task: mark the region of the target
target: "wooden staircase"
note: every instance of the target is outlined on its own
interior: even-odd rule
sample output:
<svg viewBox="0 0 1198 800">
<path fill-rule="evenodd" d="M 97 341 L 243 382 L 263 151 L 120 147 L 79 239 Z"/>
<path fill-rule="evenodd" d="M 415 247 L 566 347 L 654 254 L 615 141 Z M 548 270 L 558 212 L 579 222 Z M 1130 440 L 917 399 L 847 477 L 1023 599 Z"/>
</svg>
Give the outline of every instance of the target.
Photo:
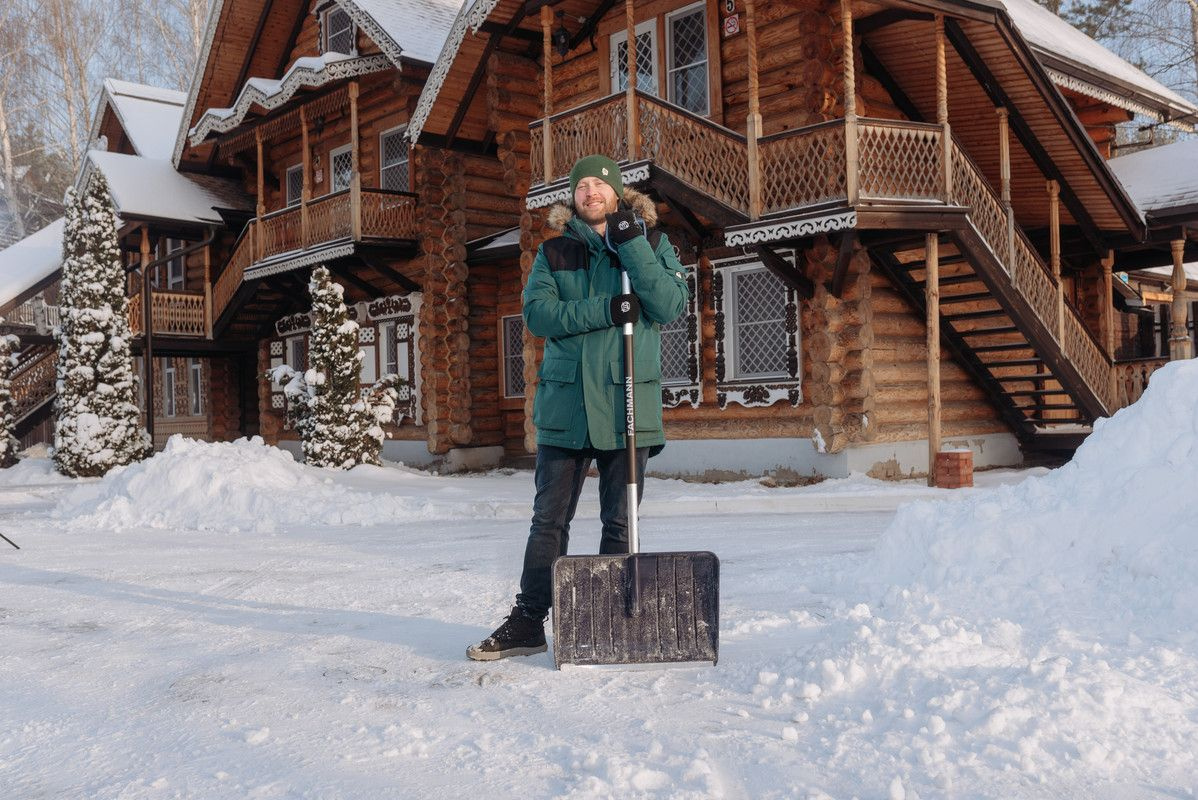
<svg viewBox="0 0 1198 800">
<path fill-rule="evenodd" d="M 11 378 L 11 386 L 15 435 L 19 438 L 49 410 L 56 396 L 57 360 L 57 347 L 53 345 L 34 345 L 23 349 Z"/>
</svg>

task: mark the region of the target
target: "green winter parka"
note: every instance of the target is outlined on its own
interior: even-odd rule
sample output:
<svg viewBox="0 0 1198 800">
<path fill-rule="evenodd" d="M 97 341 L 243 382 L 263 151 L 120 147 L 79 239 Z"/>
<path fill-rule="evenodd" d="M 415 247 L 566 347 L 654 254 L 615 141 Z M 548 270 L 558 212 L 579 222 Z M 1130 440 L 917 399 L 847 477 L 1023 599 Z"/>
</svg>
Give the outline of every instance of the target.
<svg viewBox="0 0 1198 800">
<path fill-rule="evenodd" d="M 641 318 L 633 329 L 637 447 L 664 445 L 661 388 L 661 325 L 671 323 L 684 310 L 688 296 L 684 270 L 668 238 L 655 228 L 619 246 L 617 260 L 600 237 L 568 208 L 560 204 L 551 210 L 548 223 L 564 233 L 540 246 L 523 293 L 523 317 L 530 332 L 546 339 L 532 413 L 539 444 L 578 450 L 586 445 L 605 450 L 624 448 L 625 408 L 622 326 L 611 326 L 610 298 L 621 293 L 619 262 L 626 267 L 632 287 L 642 306 Z M 652 200 L 628 188 L 624 198 L 650 227 L 657 222 Z"/>
</svg>

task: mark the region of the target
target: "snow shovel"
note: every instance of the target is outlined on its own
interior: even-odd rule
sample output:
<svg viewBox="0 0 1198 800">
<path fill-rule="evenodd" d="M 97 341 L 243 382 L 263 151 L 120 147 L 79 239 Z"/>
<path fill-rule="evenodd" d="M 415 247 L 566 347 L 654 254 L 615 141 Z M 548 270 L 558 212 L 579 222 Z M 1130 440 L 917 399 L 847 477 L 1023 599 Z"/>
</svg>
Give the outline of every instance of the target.
<svg viewBox="0 0 1198 800">
<path fill-rule="evenodd" d="M 555 664 L 594 665 L 718 662 L 719 560 L 712 552 L 640 553 L 637 519 L 638 494 L 635 425 L 633 350 L 633 323 L 623 324 L 625 373 L 626 441 L 629 480 L 627 490 L 629 553 L 625 555 L 561 556 L 553 564 L 553 619 Z M 632 293 L 628 274 L 622 271 L 622 293 Z"/>
</svg>

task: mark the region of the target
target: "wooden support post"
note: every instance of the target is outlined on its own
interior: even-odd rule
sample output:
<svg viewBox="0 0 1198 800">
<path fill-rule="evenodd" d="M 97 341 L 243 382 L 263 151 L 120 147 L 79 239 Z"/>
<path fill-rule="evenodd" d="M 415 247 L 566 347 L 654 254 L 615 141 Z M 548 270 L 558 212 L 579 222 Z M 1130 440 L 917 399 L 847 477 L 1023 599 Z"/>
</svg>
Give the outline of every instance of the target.
<svg viewBox="0 0 1198 800">
<path fill-rule="evenodd" d="M 1058 343 L 1064 347 L 1064 324 L 1065 316 L 1064 293 L 1064 286 L 1061 276 L 1060 246 L 1059 183 L 1054 180 L 1048 180 L 1047 185 L 1050 201 L 1049 211 L 1050 245 L 1050 264 L 1056 287 L 1056 311 L 1057 317 L 1056 334 Z"/>
<path fill-rule="evenodd" d="M 996 109 L 998 118 L 999 138 L 1000 178 L 1001 201 L 1007 218 L 1007 269 L 1014 284 L 1016 278 L 1016 272 L 1014 264 L 1014 220 L 1010 186 L 1011 182 L 1009 130 L 1009 112 L 1004 106 Z"/>
<path fill-rule="evenodd" d="M 550 118 L 552 114 L 553 102 L 552 53 L 552 25 L 553 13 L 549 4 L 541 7 L 541 21 L 543 37 L 543 73 L 544 77 L 543 126 L 543 145 L 542 150 L 543 160 L 544 180 L 547 185 L 554 180 L 554 146 L 552 135 Z"/>
<path fill-rule="evenodd" d="M 1101 338 L 1106 354 L 1112 363 L 1109 373 L 1108 389 L 1110 401 L 1108 407 L 1113 411 L 1122 405 L 1118 387 L 1117 369 L 1114 364 L 1115 354 L 1114 312 L 1113 301 L 1113 273 L 1115 261 L 1114 250 L 1107 250 L 1107 256 L 1099 261 L 1102 272 L 1102 300 L 1103 308 L 1100 317 Z"/>
<path fill-rule="evenodd" d="M 203 248 L 203 259 L 204 277 L 203 281 L 204 293 L 204 326 L 206 338 L 212 339 L 212 303 L 211 258 L 211 254 L 213 243 L 210 243 Z"/>
<path fill-rule="evenodd" d="M 361 172 L 360 167 L 360 144 L 358 114 L 359 83 L 351 80 L 348 85 L 348 92 L 350 108 L 351 175 L 350 196 L 351 234 L 353 241 L 360 241 L 362 236 Z"/>
<path fill-rule="evenodd" d="M 142 285 L 142 320 L 144 341 L 143 356 L 145 368 L 146 428 L 152 443 L 154 436 L 154 392 L 153 359 L 152 314 L 151 282 L 149 268 L 152 259 L 147 225 L 143 224 L 141 229 L 140 258 Z"/>
<path fill-rule="evenodd" d="M 944 195 L 943 199 L 946 204 L 951 204 L 953 200 L 952 145 L 952 136 L 948 113 L 947 80 L 944 16 L 938 13 L 935 17 L 936 52 L 937 108 L 937 122 L 942 128 L 942 162 Z"/>
<path fill-rule="evenodd" d="M 759 99 L 758 55 L 757 48 L 754 0 L 746 0 L 746 38 L 749 98 L 749 108 L 746 126 L 746 133 L 748 168 L 749 214 L 751 220 L 759 219 L 762 212 L 761 180 L 759 146 L 762 124 Z"/>
<path fill-rule="evenodd" d="M 255 128 L 255 135 L 257 159 L 257 176 L 256 189 L 257 193 L 256 216 L 259 220 L 265 213 L 264 178 L 264 161 L 263 156 L 264 152 L 261 125 Z"/>
<path fill-rule="evenodd" d="M 1173 297 L 1170 312 L 1170 360 L 1188 359 L 1192 357 L 1192 348 L 1187 329 L 1188 307 L 1186 300 L 1186 278 L 1184 270 L 1184 251 L 1185 239 L 1176 239 L 1171 241 L 1171 246 L 1173 259 L 1172 288 Z"/>
<path fill-rule="evenodd" d="M 625 11 L 627 38 L 626 56 L 628 77 L 626 91 L 627 115 L 627 144 L 628 162 L 634 162 L 638 159 L 640 134 L 639 127 L 639 119 L 636 96 L 637 80 L 637 40 L 635 28 L 634 0 L 625 0 Z"/>
<path fill-rule="evenodd" d="M 846 148 L 846 182 L 847 204 L 854 205 L 858 200 L 858 134 L 854 64 L 853 27 L 851 0 L 840 0 L 842 31 L 842 45 Z"/>
<path fill-rule="evenodd" d="M 935 460 L 941 446 L 941 410 L 939 278 L 938 233 L 926 234 L 925 254 L 926 271 L 925 280 L 925 295 L 927 319 L 928 427 L 928 486 L 935 486 Z"/>
<path fill-rule="evenodd" d="M 301 223 L 301 248 L 306 248 L 308 244 L 308 204 L 311 198 L 312 183 L 311 166 L 311 154 L 309 140 L 309 132 L 306 106 L 300 106 L 302 153 L 302 185 L 300 209 Z"/>
</svg>

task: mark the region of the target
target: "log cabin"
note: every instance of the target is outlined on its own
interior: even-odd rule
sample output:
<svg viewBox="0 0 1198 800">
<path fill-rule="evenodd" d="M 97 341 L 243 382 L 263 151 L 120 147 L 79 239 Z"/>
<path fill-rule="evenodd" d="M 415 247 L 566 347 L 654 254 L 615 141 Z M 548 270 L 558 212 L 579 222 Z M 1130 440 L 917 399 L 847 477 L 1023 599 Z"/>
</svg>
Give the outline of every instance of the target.
<svg viewBox="0 0 1198 800">
<path fill-rule="evenodd" d="M 969 448 L 977 465 L 1016 464 L 1028 451 L 1074 448 L 1093 422 L 1133 400 L 1117 387 L 1113 274 L 1126 256 L 1169 266 L 1193 251 L 1193 208 L 1153 241 L 1145 216 L 1108 165 L 1115 124 L 1140 115 L 1188 129 L 1196 107 L 1032 2 L 886 2 L 838 0 L 756 4 L 751 0 L 634 2 L 477 0 L 462 9 L 407 130 L 417 148 L 492 148 L 525 205 L 505 251 L 470 250 L 471 277 L 500 263 L 496 324 L 518 313 L 518 289 L 547 230 L 544 209 L 569 197 L 567 173 L 578 156 L 601 151 L 620 162 L 624 180 L 657 200 L 661 223 L 691 271 L 693 306 L 663 332 L 667 449 L 649 465 L 654 472 L 688 475 L 780 471 L 820 475 L 924 473 L 941 448 Z M 530 410 L 538 376 L 539 342 L 525 333 L 520 360 L 506 342 L 499 363 L 523 370 L 499 382 L 524 388 L 525 449 L 535 447 Z"/>
<path fill-rule="evenodd" d="M 309 270 L 325 263 L 342 283 L 361 332 L 364 386 L 386 371 L 405 377 L 403 403 L 383 455 L 413 463 L 477 466 L 521 459 L 536 448 L 530 418 L 541 345 L 523 330 L 519 296 L 536 248 L 549 235 L 545 209 L 569 195 L 564 176 L 577 156 L 603 151 L 621 163 L 626 183 L 648 192 L 689 273 L 691 305 L 663 332 L 667 449 L 650 464 L 653 473 L 691 476 L 870 473 L 884 478 L 924 472 L 940 448 L 969 448 L 978 466 L 1016 464 L 1030 451 L 1074 448 L 1094 420 L 1136 399 L 1152 368 L 1119 337 L 1144 314 L 1128 299 L 1166 271 L 1170 285 L 1194 253 L 1198 213 L 1184 203 L 1152 208 L 1131 189 L 1147 167 L 1115 168 L 1113 126 L 1138 116 L 1185 128 L 1198 109 L 1029 1 L 901 3 L 813 0 L 757 7 L 746 0 L 696 3 L 484 0 L 427 4 L 358 0 L 220 0 L 213 7 L 192 89 L 174 98 L 180 120 L 166 154 L 173 176 L 157 173 L 111 98 L 102 100 L 92 136 L 107 143 L 82 166 L 130 188 L 122 209 L 135 325 L 148 358 L 149 403 L 204 411 L 187 433 L 218 439 L 253 434 L 298 451 L 281 388 L 261 379 L 271 365 L 305 366 Z M 1183 315 L 1174 312 L 1164 340 L 1167 357 L 1188 357 Z M 192 200 L 171 211 L 135 191 L 155 185 Z M 1186 309 L 1185 283 L 1167 302 Z M 172 430 L 155 412 L 156 434 Z M 1198 167 L 1180 173 L 1198 186 Z"/>
</svg>

